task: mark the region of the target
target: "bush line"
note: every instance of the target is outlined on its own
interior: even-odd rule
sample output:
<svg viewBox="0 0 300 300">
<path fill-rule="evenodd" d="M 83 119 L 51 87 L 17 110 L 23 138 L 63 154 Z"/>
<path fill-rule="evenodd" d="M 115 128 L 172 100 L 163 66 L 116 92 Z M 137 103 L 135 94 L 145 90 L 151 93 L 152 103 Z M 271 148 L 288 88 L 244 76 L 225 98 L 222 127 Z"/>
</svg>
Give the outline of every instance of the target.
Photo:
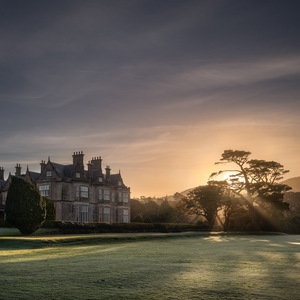
<svg viewBox="0 0 300 300">
<path fill-rule="evenodd" d="M 136 233 L 141 232 L 161 232 L 165 233 L 172 232 L 200 231 L 206 231 L 208 226 L 202 225 L 181 224 L 175 223 L 111 223 L 98 222 L 100 223 L 92 222 L 87 223 L 85 222 L 49 221 L 44 221 L 43 228 L 49 228 L 58 229 L 58 232 L 63 234 L 90 233 L 128 233 L 132 232 Z"/>
</svg>

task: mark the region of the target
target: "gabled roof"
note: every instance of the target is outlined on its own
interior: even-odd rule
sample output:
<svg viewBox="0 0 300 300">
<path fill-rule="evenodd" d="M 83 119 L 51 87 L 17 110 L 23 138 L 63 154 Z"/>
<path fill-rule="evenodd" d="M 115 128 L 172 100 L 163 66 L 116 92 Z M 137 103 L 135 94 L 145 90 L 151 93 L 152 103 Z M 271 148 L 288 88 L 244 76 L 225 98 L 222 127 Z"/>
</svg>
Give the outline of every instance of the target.
<svg viewBox="0 0 300 300">
<path fill-rule="evenodd" d="M 126 187 L 123 182 L 123 181 L 122 177 L 120 173 L 116 173 L 118 174 L 111 174 L 110 177 L 111 184 L 114 186 L 118 186 L 118 182 L 121 182 L 122 183 L 122 187 Z"/>
<path fill-rule="evenodd" d="M 37 172 L 29 171 L 27 171 L 30 177 L 32 182 L 35 183 L 36 183 L 36 181 L 40 176 L 41 174 Z"/>
<path fill-rule="evenodd" d="M 59 177 L 66 178 L 71 178 L 73 177 L 75 172 L 79 171 L 79 166 L 78 164 L 74 164 L 66 165 L 56 163 L 49 161 L 48 160 L 48 164 L 50 164 Z M 110 184 L 113 186 L 119 186 L 119 182 L 122 182 L 122 187 L 126 187 L 123 182 L 120 172 L 117 174 L 110 174 Z M 92 179 L 91 177 L 91 182 L 98 183 L 98 177 L 100 176 L 104 178 L 104 184 L 106 180 L 106 174 L 102 174 L 102 170 L 97 169 L 93 169 L 91 173 Z M 88 180 L 89 178 L 89 174 L 88 170 L 83 170 L 83 178 L 80 179 Z M 80 172 L 82 172 L 81 168 Z"/>
<path fill-rule="evenodd" d="M 68 165 L 64 165 L 51 162 L 52 165 L 57 173 L 60 177 L 64 177 L 71 178 L 73 173 L 76 166 L 75 164 Z"/>
</svg>

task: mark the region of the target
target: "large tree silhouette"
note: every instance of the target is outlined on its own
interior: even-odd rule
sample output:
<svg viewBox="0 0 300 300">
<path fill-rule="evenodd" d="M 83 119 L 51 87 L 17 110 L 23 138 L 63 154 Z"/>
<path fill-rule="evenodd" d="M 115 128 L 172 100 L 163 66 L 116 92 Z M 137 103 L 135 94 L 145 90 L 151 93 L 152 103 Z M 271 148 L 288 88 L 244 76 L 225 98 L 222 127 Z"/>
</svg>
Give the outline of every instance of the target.
<svg viewBox="0 0 300 300">
<path fill-rule="evenodd" d="M 212 184 L 204 186 L 200 186 L 194 189 L 188 193 L 187 197 L 184 197 L 178 204 L 177 209 L 182 212 L 187 214 L 203 216 L 206 220 L 208 224 L 208 229 L 212 229 L 217 217 L 218 212 L 222 207 L 225 199 L 222 187 Z"/>
<path fill-rule="evenodd" d="M 248 208 L 249 216 L 251 223 L 249 228 L 257 230 L 260 229 L 278 229 L 284 211 L 288 209 L 288 204 L 283 201 L 284 192 L 292 188 L 279 182 L 288 171 L 279 163 L 272 161 L 259 160 L 255 159 L 250 159 L 251 152 L 239 150 L 225 150 L 220 160 L 217 164 L 230 164 L 232 168 L 225 169 L 215 173 L 211 174 L 210 178 L 214 184 L 218 184 L 217 178 L 220 174 L 229 173 L 227 189 L 235 196 L 237 200 Z"/>
</svg>

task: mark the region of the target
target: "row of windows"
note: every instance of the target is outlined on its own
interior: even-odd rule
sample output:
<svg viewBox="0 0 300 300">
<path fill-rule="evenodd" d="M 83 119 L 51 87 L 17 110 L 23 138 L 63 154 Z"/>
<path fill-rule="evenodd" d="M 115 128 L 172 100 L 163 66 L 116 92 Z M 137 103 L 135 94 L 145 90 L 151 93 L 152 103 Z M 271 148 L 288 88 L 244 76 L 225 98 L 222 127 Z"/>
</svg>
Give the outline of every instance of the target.
<svg viewBox="0 0 300 300">
<path fill-rule="evenodd" d="M 76 206 L 76 219 L 77 221 L 88 222 L 89 220 L 89 207 L 87 206 Z M 100 206 L 99 211 L 101 221 L 109 223 L 112 221 L 111 216 L 112 211 L 110 207 L 104 207 L 102 212 L 102 206 L 101 208 Z M 118 221 L 121 222 L 128 223 L 129 221 L 129 211 L 128 209 L 124 209 L 119 211 L 118 216 Z M 102 218 L 102 214 L 103 212 L 103 220 Z"/>
<path fill-rule="evenodd" d="M 111 191 L 106 189 L 99 189 L 98 194 L 98 199 L 101 200 L 110 201 L 115 202 L 116 195 L 115 191 Z M 75 186 L 75 197 L 78 198 L 89 198 L 89 188 L 86 186 L 81 186 L 77 185 L 79 186 Z M 50 185 L 40 185 L 39 188 L 40 192 L 42 196 L 49 196 L 50 189 Z M 118 199 L 118 201 L 122 201 L 126 203 L 129 201 L 129 194 L 126 192 L 119 192 L 117 193 Z"/>
<path fill-rule="evenodd" d="M 106 189 L 99 189 L 98 192 L 98 198 L 99 200 L 110 201 L 115 202 L 116 198 L 116 194 L 115 191 L 111 191 Z M 89 197 L 89 193 L 88 188 L 87 186 L 76 186 L 75 189 L 75 195 L 76 197 L 87 198 Z M 117 193 L 118 199 L 118 201 L 128 202 L 129 200 L 129 194 L 126 192 L 119 192 Z"/>
</svg>

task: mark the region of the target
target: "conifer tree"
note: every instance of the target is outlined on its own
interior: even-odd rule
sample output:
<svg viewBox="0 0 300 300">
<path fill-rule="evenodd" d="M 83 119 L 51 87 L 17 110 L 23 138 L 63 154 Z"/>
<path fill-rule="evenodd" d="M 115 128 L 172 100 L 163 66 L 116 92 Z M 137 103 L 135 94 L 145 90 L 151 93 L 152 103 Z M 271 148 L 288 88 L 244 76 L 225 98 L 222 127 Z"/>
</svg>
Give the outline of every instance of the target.
<svg viewBox="0 0 300 300">
<path fill-rule="evenodd" d="M 5 210 L 7 222 L 19 229 L 22 234 L 30 234 L 36 231 L 42 225 L 45 220 L 46 214 L 46 205 L 39 192 L 35 187 L 35 186 L 28 181 L 22 178 L 16 177 L 12 177 L 12 181 L 9 188 L 6 201 Z"/>
</svg>

